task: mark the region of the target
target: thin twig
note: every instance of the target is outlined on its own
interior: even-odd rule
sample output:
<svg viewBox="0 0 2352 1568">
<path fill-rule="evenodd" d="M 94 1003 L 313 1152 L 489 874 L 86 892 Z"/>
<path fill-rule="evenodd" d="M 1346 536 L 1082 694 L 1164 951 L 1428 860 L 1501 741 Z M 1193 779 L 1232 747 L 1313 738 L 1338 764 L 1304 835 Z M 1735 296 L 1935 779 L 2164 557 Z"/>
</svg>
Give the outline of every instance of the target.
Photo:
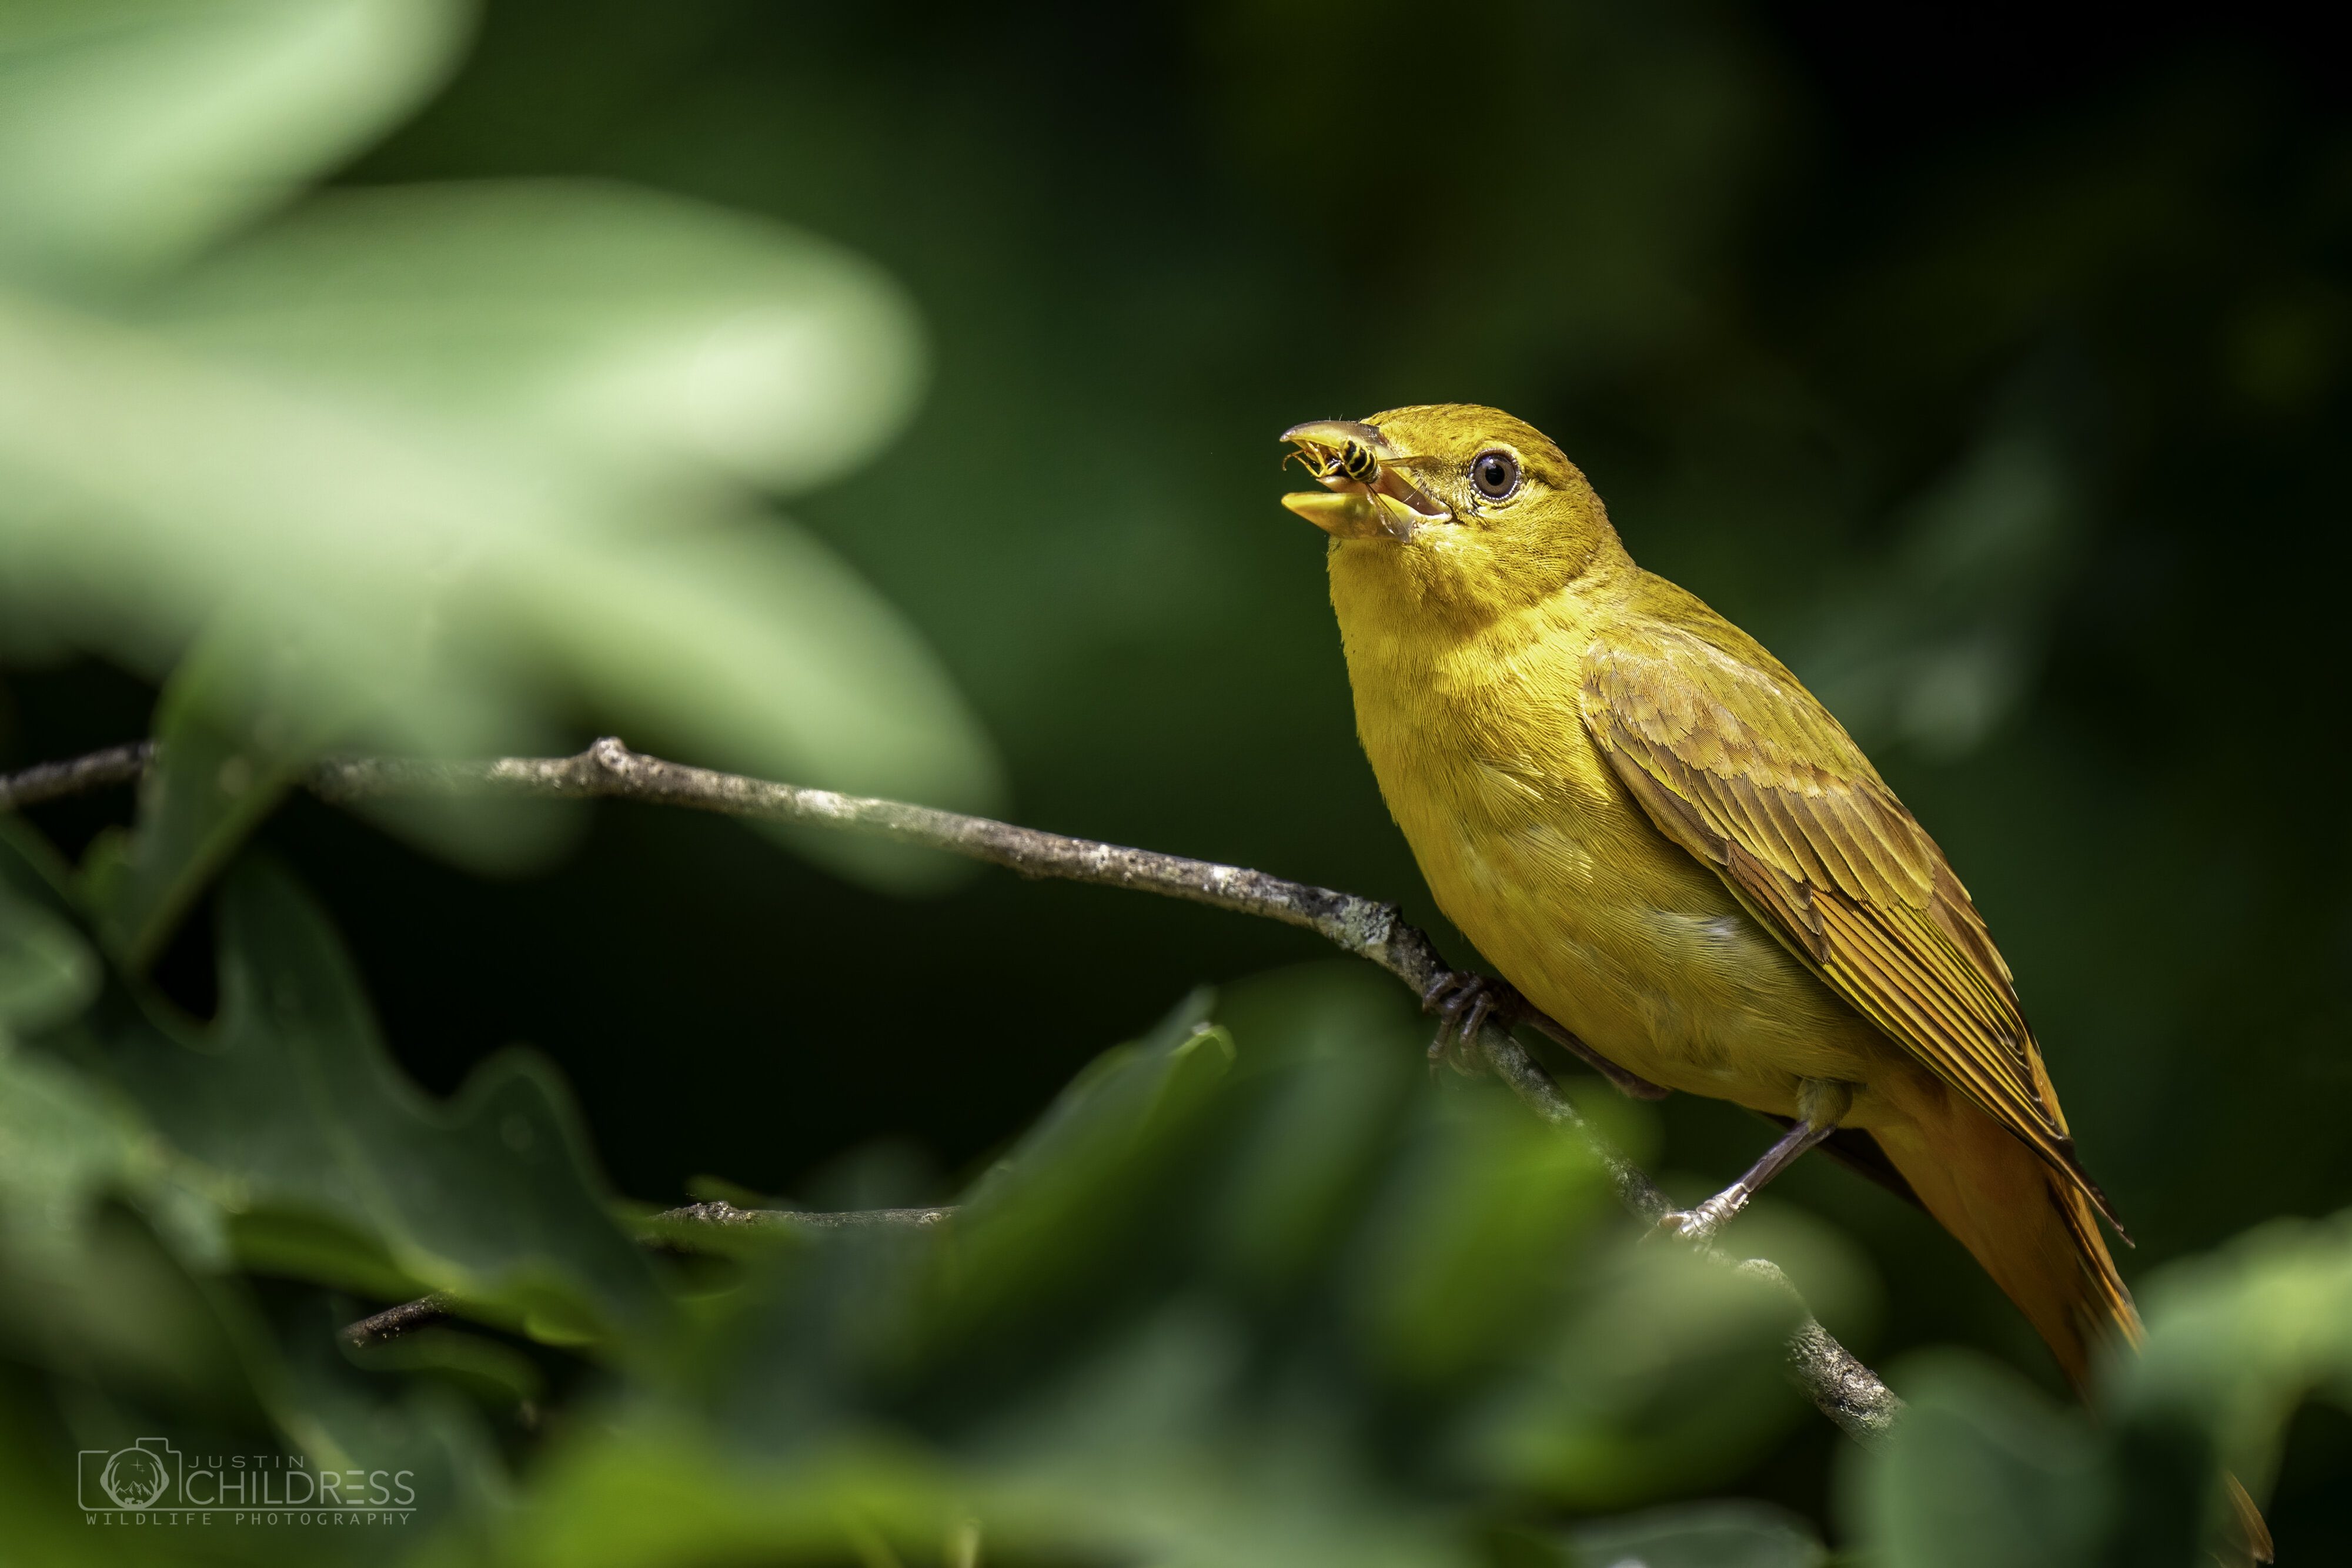
<svg viewBox="0 0 2352 1568">
<path fill-rule="evenodd" d="M 826 1211 L 782 1209 L 743 1209 L 721 1200 L 683 1206 L 654 1215 L 649 1222 L 680 1221 L 720 1227 L 783 1228 L 825 1230 L 894 1227 L 926 1228 L 937 1225 L 955 1212 L 953 1206 Z"/>
<path fill-rule="evenodd" d="M 1423 996 L 1449 970 L 1425 935 L 1403 920 L 1398 906 L 1235 867 L 1054 834 L 977 817 L 688 767 L 635 752 L 608 737 L 570 758 L 481 760 L 344 759 L 320 764 L 307 779 L 313 792 L 339 804 L 384 796 L 484 794 L 632 800 L 880 837 L 980 860 L 1031 877 L 1071 880 L 1154 893 L 1311 929 L 1351 954 L 1379 964 Z M 1626 1209 L 1651 1223 L 1674 1207 L 1655 1185 L 1592 1126 L 1503 1022 L 1489 1021 L 1477 1031 L 1476 1051 L 1491 1071 L 1543 1119 L 1577 1135 L 1604 1166 Z M 1791 1374 L 1821 1410 L 1854 1438 L 1870 1444 L 1885 1437 L 1902 1408 L 1900 1400 L 1808 1313 L 1788 1343 Z M 119 748 L 0 779 L 0 807 L 55 798 L 133 779 L 150 758 L 142 748 Z M 1549 1018 L 1524 1010 L 1513 1021 L 1528 1023 L 1593 1067 L 1625 1092 L 1651 1098 L 1663 1092 L 1605 1060 Z M 1772 1264 L 1752 1260 L 1748 1266 L 1794 1290 Z M 388 1314 L 351 1325 L 347 1338 Z"/>
<path fill-rule="evenodd" d="M 153 747 L 150 740 L 117 746 L 64 761 L 41 764 L 0 779 L 0 810 L 11 810 L 83 794 L 137 779 L 152 760 Z"/>
<path fill-rule="evenodd" d="M 385 1309 L 341 1329 L 337 1336 L 345 1346 L 359 1350 L 384 1343 L 415 1329 L 442 1322 L 454 1315 L 455 1306 L 450 1296 L 436 1292 Z"/>
<path fill-rule="evenodd" d="M 858 1229 L 888 1227 L 926 1228 L 936 1225 L 954 1212 L 952 1206 L 840 1211 L 745 1209 L 719 1200 L 687 1205 L 655 1214 L 646 1222 L 655 1226 L 666 1220 L 720 1228 L 828 1230 Z M 458 1302 L 446 1292 L 436 1292 L 386 1309 L 342 1327 L 337 1336 L 348 1348 L 364 1349 L 458 1315 Z M 657 1243 L 661 1238 L 646 1237 L 647 1243 Z"/>
</svg>

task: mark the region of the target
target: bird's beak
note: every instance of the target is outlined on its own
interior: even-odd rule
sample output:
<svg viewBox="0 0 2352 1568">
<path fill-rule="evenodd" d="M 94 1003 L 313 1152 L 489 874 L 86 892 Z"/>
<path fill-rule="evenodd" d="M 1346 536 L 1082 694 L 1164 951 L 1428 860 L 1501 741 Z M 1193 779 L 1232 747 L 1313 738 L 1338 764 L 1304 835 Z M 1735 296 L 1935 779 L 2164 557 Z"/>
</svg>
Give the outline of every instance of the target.
<svg viewBox="0 0 2352 1568">
<path fill-rule="evenodd" d="M 1423 526 L 1451 521 L 1451 512 L 1411 483 L 1397 465 L 1405 457 L 1373 425 L 1340 421 L 1318 421 L 1295 425 L 1282 434 L 1324 490 L 1285 495 L 1285 507 L 1337 538 L 1386 538 L 1404 543 Z"/>
</svg>

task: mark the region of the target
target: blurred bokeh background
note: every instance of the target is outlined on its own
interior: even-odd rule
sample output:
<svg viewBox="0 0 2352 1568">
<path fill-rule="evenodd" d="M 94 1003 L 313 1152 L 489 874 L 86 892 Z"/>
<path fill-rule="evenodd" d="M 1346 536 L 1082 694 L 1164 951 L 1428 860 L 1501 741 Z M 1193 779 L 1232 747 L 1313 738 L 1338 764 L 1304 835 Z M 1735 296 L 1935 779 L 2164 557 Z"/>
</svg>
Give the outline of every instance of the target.
<svg viewBox="0 0 2352 1568">
<path fill-rule="evenodd" d="M 311 684 L 294 713 L 358 714 L 381 744 L 567 749 L 604 728 L 680 758 L 992 810 L 1030 825 L 1239 863 L 1433 911 L 1356 747 L 1317 537 L 1276 507 L 1280 428 L 1419 401 L 1497 403 L 1549 432 L 1593 478 L 1633 553 L 1756 632 L 1824 695 L 1951 854 L 2013 964 L 2086 1158 L 2133 1228 L 2132 1276 L 2276 1216 L 2322 1216 L 2352 1200 L 2352 940 L 2342 456 L 2352 441 L 2352 85 L 2338 26 L 2303 8 L 1453 4 L 861 5 L 495 0 L 481 8 L 341 6 L 347 33 L 278 50 L 172 128 L 184 162 L 11 132 L 100 50 L 58 8 L 15 7 L 0 169 L 15 181 L 1 460 L 12 485 L 0 759 L 11 768 L 144 735 L 163 718 L 291 770 L 308 753 L 234 692 Z M 555 1062 L 619 1191 L 667 1205 L 708 1176 L 757 1193 L 941 1195 L 1001 1150 L 1107 1042 L 1139 1034 L 1190 989 L 1327 956 L 1300 933 L 1121 894 L 774 845 L 728 821 L 635 809 L 364 821 L 293 795 L 257 831 L 343 930 L 398 1060 L 436 1094 L 515 1040 Z M 1877 1281 L 1845 1326 L 1874 1362 L 1927 1344 L 1974 1345 L 2056 1389 L 2047 1358 L 1987 1280 L 1924 1218 L 1825 1161 L 1805 1161 L 1763 1207 L 1849 1234 Z M 118 858 L 117 933 L 186 1009 L 209 1011 L 214 919 L 193 890 L 236 803 L 183 797 Z M 2297 1416 L 2273 1517 L 2297 1563 L 2352 1552 L 2352 1419 L 2317 1404 Z M 1656 1112 L 1656 1168 L 1693 1195 L 1743 1168 L 1769 1130 L 1732 1108 L 1676 1098 Z M 1828 1520 L 1833 1429 L 1806 1422 L 1724 1488 Z M 308 443 L 313 490 L 187 481 L 268 441 Z M 393 669 L 364 627 L 418 594 L 462 631 Z M 132 818 L 129 795 L 42 807 L 32 820 L 75 855 Z M 363 550 L 293 565 L 278 523 L 326 496 Z M 185 61 L 106 77 L 89 126 Z M 113 178 L 140 220 L 110 229 L 88 187 Z M 425 542 L 378 549 L 397 516 L 432 518 Z"/>
</svg>

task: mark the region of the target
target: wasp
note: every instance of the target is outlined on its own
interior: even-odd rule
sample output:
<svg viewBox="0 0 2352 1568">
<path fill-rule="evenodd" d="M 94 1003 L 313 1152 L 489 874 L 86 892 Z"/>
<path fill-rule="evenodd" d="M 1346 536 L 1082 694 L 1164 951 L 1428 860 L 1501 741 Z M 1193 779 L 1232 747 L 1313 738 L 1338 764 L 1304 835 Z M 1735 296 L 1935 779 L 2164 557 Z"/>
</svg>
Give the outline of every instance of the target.
<svg viewBox="0 0 2352 1568">
<path fill-rule="evenodd" d="M 1338 445 L 1310 450 L 1302 446 L 1285 455 L 1285 463 L 1298 460 L 1318 482 L 1328 484 L 1345 480 L 1371 488 L 1381 476 L 1381 463 L 1368 445 L 1352 439 L 1345 439 Z"/>
<path fill-rule="evenodd" d="M 1370 486 L 1378 480 L 1381 470 L 1381 463 L 1369 447 L 1358 442 L 1349 439 L 1326 459 L 1328 474 Z"/>
<path fill-rule="evenodd" d="M 1407 479 L 1405 472 L 1422 460 L 1410 455 L 1391 453 L 1384 457 L 1368 436 L 1378 437 L 1370 427 L 1338 422 L 1316 422 L 1294 427 L 1284 434 L 1297 445 L 1285 459 L 1297 458 L 1318 482 L 1332 491 L 1346 486 L 1358 486 L 1382 529 L 1402 538 L 1418 525 L 1452 520 L 1450 511 Z"/>
</svg>

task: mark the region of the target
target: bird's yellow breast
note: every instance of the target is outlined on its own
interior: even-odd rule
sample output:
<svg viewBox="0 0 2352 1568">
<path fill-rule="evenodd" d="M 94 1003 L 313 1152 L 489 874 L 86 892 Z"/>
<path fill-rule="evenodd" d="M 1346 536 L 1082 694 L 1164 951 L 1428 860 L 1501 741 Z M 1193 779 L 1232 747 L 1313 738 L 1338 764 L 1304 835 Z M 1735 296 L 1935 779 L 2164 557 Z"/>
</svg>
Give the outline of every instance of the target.
<svg viewBox="0 0 2352 1568">
<path fill-rule="evenodd" d="M 1746 912 L 1716 874 L 1660 834 L 1620 785 L 1584 725 L 1578 701 L 1586 651 L 1605 630 L 1610 604 L 1570 592 L 1473 626 L 1401 601 L 1412 589 L 1375 556 L 1360 569 L 1348 549 L 1332 554 L 1332 591 L 1354 694 L 1359 733 L 1382 791 L 1443 911 L 1529 999 L 1613 1060 L 1658 1083 L 1790 1114 L 1799 1077 L 1860 1078 L 1856 1053 L 1874 1051 L 1878 1036 Z"/>
</svg>

